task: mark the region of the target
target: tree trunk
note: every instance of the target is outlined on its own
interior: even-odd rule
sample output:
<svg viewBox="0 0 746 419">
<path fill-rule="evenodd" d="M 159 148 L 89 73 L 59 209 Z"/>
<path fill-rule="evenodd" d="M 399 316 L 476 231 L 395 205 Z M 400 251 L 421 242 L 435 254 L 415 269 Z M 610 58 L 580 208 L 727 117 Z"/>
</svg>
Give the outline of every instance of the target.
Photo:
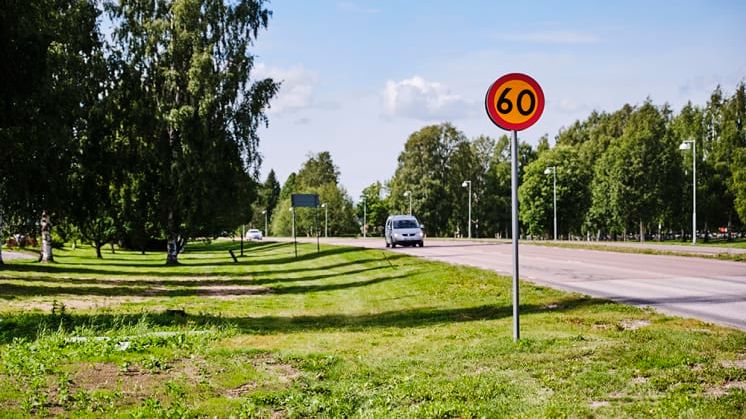
<svg viewBox="0 0 746 419">
<path fill-rule="evenodd" d="M 114 240 L 113 242 L 113 239 L 110 243 L 111 250 L 111 254 L 115 254 Z"/>
<path fill-rule="evenodd" d="M 94 244 L 96 251 L 96 255 L 97 259 L 102 259 L 102 256 L 101 249 L 103 245 L 100 240 L 96 240 L 95 239 Z"/>
<path fill-rule="evenodd" d="M 0 212 L 0 266 L 3 266 L 4 262 L 3 263 L 2 252 L 2 248 L 4 243 L 4 239 L 3 232 L 4 222 L 2 212 Z"/>
<path fill-rule="evenodd" d="M 732 242 L 731 228 L 732 226 L 732 215 L 730 211 L 728 217 L 727 230 L 726 232 L 727 236 L 727 240 L 728 242 Z M 0 263 L 2 262 L 0 258 Z M 1 242 L 0 240 L 0 244 L 1 246 Z M 0 238 L 1 240 L 1 236 Z"/>
<path fill-rule="evenodd" d="M 708 224 L 707 220 L 705 220 L 704 227 L 704 241 L 706 244 L 709 240 L 709 233 Z"/>
<path fill-rule="evenodd" d="M 42 238 L 41 255 L 40 262 L 46 263 L 53 262 L 52 244 L 51 229 L 52 225 L 49 219 L 49 216 L 46 211 L 43 211 L 41 222 L 41 230 Z"/>
<path fill-rule="evenodd" d="M 640 241 L 641 243 L 645 242 L 645 228 L 644 224 L 642 220 L 640 220 L 639 223 L 639 227 Z"/>
<path fill-rule="evenodd" d="M 166 265 L 178 265 L 178 239 L 179 235 L 176 231 L 176 223 L 174 219 L 174 215 L 173 210 L 169 210 L 167 226 L 169 234 L 167 240 L 167 256 Z M 169 135 L 172 136 L 171 132 Z"/>
<path fill-rule="evenodd" d="M 171 237 L 167 243 L 167 256 L 166 265 L 178 265 L 178 248 L 177 241 L 175 237 Z"/>
</svg>

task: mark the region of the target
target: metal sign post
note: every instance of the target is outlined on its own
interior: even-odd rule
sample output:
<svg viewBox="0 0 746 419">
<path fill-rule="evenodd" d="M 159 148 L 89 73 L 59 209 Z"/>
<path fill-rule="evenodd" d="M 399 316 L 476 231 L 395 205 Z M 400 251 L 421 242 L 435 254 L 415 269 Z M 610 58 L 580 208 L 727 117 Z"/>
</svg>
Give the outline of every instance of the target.
<svg viewBox="0 0 746 419">
<path fill-rule="evenodd" d="M 517 131 L 513 130 L 511 149 L 511 196 L 512 218 L 512 235 L 513 267 L 512 289 L 513 299 L 513 337 L 516 342 L 520 339 L 519 308 L 519 256 L 518 237 L 519 233 L 518 214 L 518 140 Z"/>
<path fill-rule="evenodd" d="M 292 213 L 292 234 L 294 246 L 295 259 L 296 258 L 298 257 L 297 246 L 296 234 L 295 225 L 295 208 L 291 206 L 290 210 Z"/>
<path fill-rule="evenodd" d="M 291 194 L 291 210 L 293 213 L 293 239 L 295 246 L 295 255 L 297 259 L 297 245 L 295 229 L 295 208 L 300 207 L 316 208 L 315 224 L 317 240 L 317 252 L 320 252 L 320 249 L 318 235 L 318 218 L 319 196 L 318 194 Z"/>
<path fill-rule="evenodd" d="M 519 309 L 519 252 L 518 243 L 519 239 L 518 186 L 518 131 L 528 128 L 538 120 L 543 112 L 544 106 L 544 95 L 542 89 L 534 79 L 527 75 L 519 73 L 511 73 L 498 78 L 488 89 L 485 99 L 485 108 L 489 118 L 492 122 L 501 128 L 513 132 L 511 144 L 511 191 L 512 225 L 513 273 L 512 283 L 513 323 L 513 339 L 518 342 L 520 336 Z"/>
</svg>

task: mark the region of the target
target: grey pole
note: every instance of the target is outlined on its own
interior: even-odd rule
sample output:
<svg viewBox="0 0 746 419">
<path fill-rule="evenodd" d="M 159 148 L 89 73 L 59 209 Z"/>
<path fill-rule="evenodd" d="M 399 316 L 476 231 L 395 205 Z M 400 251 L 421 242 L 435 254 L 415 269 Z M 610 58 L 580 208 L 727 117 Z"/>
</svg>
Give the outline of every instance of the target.
<svg viewBox="0 0 746 419">
<path fill-rule="evenodd" d="M 295 226 L 295 212 L 293 207 L 291 207 L 290 210 L 292 213 L 292 231 L 294 247 L 295 255 L 296 259 L 298 257 L 297 248 L 297 244 Z"/>
<path fill-rule="evenodd" d="M 326 203 L 323 205 L 325 209 L 325 238 L 328 238 L 328 206 Z"/>
<path fill-rule="evenodd" d="M 692 227 L 692 244 L 696 246 L 696 184 L 696 139 L 692 139 L 692 146 L 693 154 L 692 158 L 693 170 L 693 204 Z"/>
<path fill-rule="evenodd" d="M 265 223 L 264 236 L 267 237 L 268 235 L 268 215 L 267 210 L 264 210 L 263 213 L 265 216 Z"/>
<path fill-rule="evenodd" d="M 468 212 L 468 238 L 471 239 L 472 237 L 472 226 L 471 228 L 472 223 L 471 219 L 472 215 L 472 208 L 471 204 L 472 198 L 472 183 L 470 179 L 468 186 L 469 186 L 469 191 Z"/>
<path fill-rule="evenodd" d="M 554 206 L 554 239 L 556 242 L 557 238 L 557 199 L 556 178 L 556 170 L 557 170 L 556 166 L 553 166 L 554 184 L 553 183 L 554 200 L 553 204 Z"/>
<path fill-rule="evenodd" d="M 468 192 L 469 196 L 468 201 L 468 238 L 470 239 L 472 238 L 471 231 L 472 220 L 471 219 L 471 206 L 472 194 L 471 189 L 472 181 L 470 180 L 466 180 L 462 183 L 462 187 L 467 187 L 468 185 Z"/>
<path fill-rule="evenodd" d="M 365 198 L 365 196 L 363 196 L 364 210 L 363 230 L 364 239 L 365 238 L 367 238 L 367 227 L 366 229 L 367 221 L 367 201 Z"/>
<path fill-rule="evenodd" d="M 519 275 L 519 269 L 518 236 L 519 232 L 518 217 L 518 142 L 517 131 L 513 131 L 513 136 L 511 146 L 511 156 L 512 184 L 511 193 L 512 215 L 512 236 L 513 258 L 513 333 L 514 342 L 520 340 L 519 313 L 519 285 L 518 281 Z"/>
</svg>

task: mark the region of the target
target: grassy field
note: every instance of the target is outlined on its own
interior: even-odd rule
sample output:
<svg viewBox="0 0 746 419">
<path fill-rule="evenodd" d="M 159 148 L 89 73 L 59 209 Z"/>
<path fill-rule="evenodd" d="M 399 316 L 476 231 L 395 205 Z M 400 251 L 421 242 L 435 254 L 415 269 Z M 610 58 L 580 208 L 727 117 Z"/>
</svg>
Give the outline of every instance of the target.
<svg viewBox="0 0 746 419">
<path fill-rule="evenodd" d="M 179 267 L 163 267 L 164 254 L 107 253 L 97 261 L 91 248 L 57 252 L 55 265 L 16 260 L 0 269 L 0 416 L 48 415 L 150 417 L 232 416 L 245 417 L 360 416 L 364 417 L 629 416 L 746 417 L 746 333 L 522 283 L 522 341 L 512 342 L 510 278 L 479 270 L 425 261 L 386 251 L 336 247 L 299 246 L 301 258 L 294 259 L 291 244 L 269 243 L 253 244 L 235 264 L 226 251 L 239 245 L 225 240 L 211 245 L 190 244 Z"/>
</svg>

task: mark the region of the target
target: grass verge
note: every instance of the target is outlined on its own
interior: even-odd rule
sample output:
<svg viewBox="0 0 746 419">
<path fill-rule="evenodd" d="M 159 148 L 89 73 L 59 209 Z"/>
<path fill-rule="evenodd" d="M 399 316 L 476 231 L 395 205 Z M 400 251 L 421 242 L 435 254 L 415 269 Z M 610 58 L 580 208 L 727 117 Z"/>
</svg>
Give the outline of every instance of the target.
<svg viewBox="0 0 746 419">
<path fill-rule="evenodd" d="M 658 249 L 647 247 L 621 246 L 616 246 L 613 244 L 606 244 L 602 245 L 576 242 L 555 242 L 523 241 L 522 244 L 529 245 L 551 247 L 605 251 L 609 252 L 641 254 L 662 255 L 690 257 L 694 257 L 742 262 L 746 262 L 746 253 L 731 253 L 725 252 L 708 254 L 704 253 L 676 251 Z"/>
<path fill-rule="evenodd" d="M 270 243 L 252 244 L 236 264 L 226 252 L 239 244 L 226 241 L 207 245 L 189 245 L 179 267 L 163 267 L 164 254 L 143 255 L 121 251 L 97 261 L 91 248 L 56 252 L 54 265 L 15 260 L 0 269 L 0 411 L 6 416 L 45 415 L 166 417 L 221 416 L 251 417 L 362 416 L 368 417 L 497 416 L 648 416 L 739 417 L 746 415 L 746 333 L 592 298 L 522 283 L 522 341 L 512 342 L 510 279 L 482 270 L 443 264 L 378 250 L 323 246 L 317 255 L 314 245 L 299 245 L 301 257 L 294 259 L 292 244 Z"/>
</svg>

